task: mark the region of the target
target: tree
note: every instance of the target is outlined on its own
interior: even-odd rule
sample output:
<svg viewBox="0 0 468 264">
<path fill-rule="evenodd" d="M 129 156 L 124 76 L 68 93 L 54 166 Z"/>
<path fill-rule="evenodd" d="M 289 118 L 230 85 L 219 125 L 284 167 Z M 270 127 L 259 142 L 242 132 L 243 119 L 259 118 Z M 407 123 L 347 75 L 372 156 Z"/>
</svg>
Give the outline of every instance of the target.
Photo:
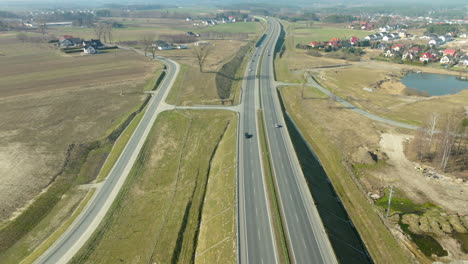
<svg viewBox="0 0 468 264">
<path fill-rule="evenodd" d="M 23 32 L 21 32 L 17 34 L 16 37 L 18 40 L 22 41 L 23 44 L 27 39 L 28 38 L 26 34 Z"/>
<path fill-rule="evenodd" d="M 459 120 L 457 113 L 454 110 L 452 113 L 447 115 L 443 126 L 443 130 L 440 133 L 438 148 L 439 168 L 443 171 L 447 171 L 447 165 L 449 161 L 454 143 L 456 138 L 457 132 L 457 125 L 461 122 L 458 122 Z"/>
<path fill-rule="evenodd" d="M 154 60 L 155 56 L 156 48 L 157 47 L 153 46 L 156 36 L 154 33 L 147 33 L 143 35 L 142 36 L 139 42 L 144 48 L 144 52 L 146 57 L 147 52 L 150 51 L 153 57 Z"/>
<path fill-rule="evenodd" d="M 195 46 L 192 50 L 193 53 L 197 60 L 199 67 L 200 72 L 203 72 L 203 66 L 206 60 L 206 59 L 211 53 L 213 49 L 213 46 L 209 45 L 202 45 L 200 44 L 199 46 Z"/>
<path fill-rule="evenodd" d="M 97 39 L 100 40 L 105 36 L 106 31 L 106 27 L 105 23 L 101 22 L 97 22 L 93 27 L 93 30 Z M 105 40 L 104 41 L 105 43 Z"/>
</svg>

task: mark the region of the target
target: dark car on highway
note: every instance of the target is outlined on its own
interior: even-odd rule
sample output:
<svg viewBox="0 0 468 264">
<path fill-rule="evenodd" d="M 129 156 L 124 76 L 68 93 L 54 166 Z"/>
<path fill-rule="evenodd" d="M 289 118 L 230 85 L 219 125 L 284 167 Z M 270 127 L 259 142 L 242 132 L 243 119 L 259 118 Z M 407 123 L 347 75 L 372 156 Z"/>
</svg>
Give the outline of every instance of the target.
<svg viewBox="0 0 468 264">
<path fill-rule="evenodd" d="M 246 131 L 244 135 L 245 137 L 246 138 L 248 139 L 253 137 L 253 135 L 247 132 Z"/>
</svg>

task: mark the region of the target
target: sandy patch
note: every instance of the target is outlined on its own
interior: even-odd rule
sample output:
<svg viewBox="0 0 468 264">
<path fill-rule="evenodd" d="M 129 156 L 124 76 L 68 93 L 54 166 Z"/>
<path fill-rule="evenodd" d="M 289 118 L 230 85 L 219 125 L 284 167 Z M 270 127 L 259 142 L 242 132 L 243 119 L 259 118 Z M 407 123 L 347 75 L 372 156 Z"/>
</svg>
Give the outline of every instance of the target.
<svg viewBox="0 0 468 264">
<path fill-rule="evenodd" d="M 379 177 L 388 183 L 396 186 L 404 191 L 410 198 L 416 202 L 421 202 L 428 200 L 448 210 L 462 214 L 468 214 L 468 207 L 465 206 L 468 204 L 468 183 L 458 184 L 454 182 L 441 180 L 429 179 L 425 177 L 414 169 L 415 165 L 407 159 L 403 151 L 403 142 L 409 135 L 384 133 L 381 136 L 380 144 L 382 151 L 386 153 L 389 158 L 388 163 L 392 166 L 378 173 Z"/>
</svg>

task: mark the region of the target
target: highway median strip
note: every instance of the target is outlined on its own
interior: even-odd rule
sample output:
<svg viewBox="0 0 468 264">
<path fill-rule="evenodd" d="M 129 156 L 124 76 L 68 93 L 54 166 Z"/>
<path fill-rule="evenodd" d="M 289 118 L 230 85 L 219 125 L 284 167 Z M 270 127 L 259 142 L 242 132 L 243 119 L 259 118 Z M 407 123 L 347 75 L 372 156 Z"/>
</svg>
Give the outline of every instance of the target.
<svg viewBox="0 0 468 264">
<path fill-rule="evenodd" d="M 262 110 L 258 110 L 257 113 L 258 117 L 259 137 L 260 142 L 261 146 L 261 157 L 264 169 L 266 179 L 268 195 L 268 201 L 269 205 L 272 210 L 273 214 L 272 215 L 273 227 L 275 235 L 276 245 L 278 248 L 279 256 L 279 263 L 291 263 L 290 259 L 288 246 L 286 241 L 286 237 L 283 225 L 283 217 L 279 208 L 277 195 L 276 186 L 273 176 L 269 151 L 268 146 L 266 141 L 263 118 L 263 114 Z"/>
</svg>

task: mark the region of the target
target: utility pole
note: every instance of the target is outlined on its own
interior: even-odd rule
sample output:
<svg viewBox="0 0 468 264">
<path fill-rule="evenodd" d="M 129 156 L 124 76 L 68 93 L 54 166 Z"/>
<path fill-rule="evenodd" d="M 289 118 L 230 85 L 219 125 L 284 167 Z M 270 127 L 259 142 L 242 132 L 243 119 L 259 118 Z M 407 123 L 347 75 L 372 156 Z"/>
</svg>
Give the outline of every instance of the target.
<svg viewBox="0 0 468 264">
<path fill-rule="evenodd" d="M 393 193 L 393 186 L 391 186 L 390 189 L 388 204 L 387 208 L 386 217 L 388 220 L 389 213 L 390 211 L 391 201 Z"/>
</svg>

